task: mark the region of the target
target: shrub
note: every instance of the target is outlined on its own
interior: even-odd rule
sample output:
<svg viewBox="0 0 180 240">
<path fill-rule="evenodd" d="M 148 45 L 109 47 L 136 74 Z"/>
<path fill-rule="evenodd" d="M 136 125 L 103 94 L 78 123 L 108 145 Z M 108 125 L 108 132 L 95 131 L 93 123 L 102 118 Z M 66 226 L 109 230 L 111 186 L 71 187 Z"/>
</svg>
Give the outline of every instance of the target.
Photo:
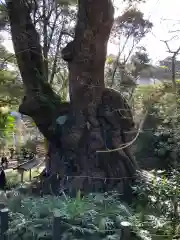
<svg viewBox="0 0 180 240">
<path fill-rule="evenodd" d="M 132 210 L 126 205 L 121 203 L 114 194 L 107 194 L 103 195 L 99 194 L 90 194 L 89 196 L 81 198 L 79 192 L 75 199 L 66 196 L 62 197 L 48 196 L 41 198 L 24 197 L 21 195 L 17 195 L 13 193 L 7 193 L 8 202 L 8 206 L 11 211 L 10 216 L 11 217 L 10 228 L 8 232 L 8 236 L 10 240 L 17 240 L 21 239 L 26 240 L 48 239 L 52 239 L 52 226 L 54 213 L 61 217 L 61 228 L 58 230 L 61 231 L 62 239 L 68 239 L 72 240 L 79 239 L 120 239 L 122 232 L 122 223 L 128 221 L 132 226 L 132 232 L 135 231 L 137 235 L 141 235 L 141 238 L 137 238 L 134 233 L 132 239 L 146 239 L 146 232 L 142 231 L 140 227 L 134 225 L 135 220 L 134 219 Z"/>
<path fill-rule="evenodd" d="M 144 158 L 144 156 L 159 159 L 161 162 L 161 168 L 166 169 L 170 169 L 174 167 L 178 167 L 179 163 L 180 149 L 180 114 L 179 101 L 177 96 L 172 92 L 171 84 L 167 84 L 160 86 L 154 86 L 149 89 L 147 94 L 147 87 L 139 87 L 135 96 L 137 101 L 136 107 L 140 106 L 149 113 L 147 118 L 144 124 L 143 133 L 141 133 L 136 145 L 137 147 L 136 154 L 138 158 Z"/>
<path fill-rule="evenodd" d="M 180 191 L 180 178 L 178 170 L 168 173 L 164 171 L 152 172 L 148 182 L 138 182 L 134 190 L 137 196 L 131 208 L 119 201 L 119 196 L 117 193 L 93 194 L 84 197 L 78 192 L 76 198 L 71 198 L 65 195 L 60 197 L 50 196 L 46 196 L 42 198 L 18 194 L 15 190 L 0 195 L 0 202 L 5 204 L 10 210 L 10 221 L 8 234 L 9 240 L 16 240 L 20 239 L 27 240 L 52 239 L 52 227 L 54 214 L 60 216 L 60 232 L 63 239 L 75 240 L 76 239 L 85 239 L 90 240 L 97 239 L 121 239 L 122 229 L 123 222 L 127 222 L 131 225 L 132 238 L 127 240 L 143 239 L 146 240 L 171 240 L 180 237 L 180 217 L 179 213 Z"/>
<path fill-rule="evenodd" d="M 180 223 L 179 225 L 180 219 L 179 209 L 180 195 L 180 178 L 178 170 L 173 170 L 167 177 L 167 173 L 164 171 L 159 171 L 155 172 L 151 180 L 147 183 L 140 183 L 134 189 L 138 195 L 137 201 L 134 203 L 134 207 L 136 210 L 136 217 L 140 222 L 142 227 L 149 232 L 153 239 L 166 240 L 179 239 L 180 235 Z"/>
</svg>

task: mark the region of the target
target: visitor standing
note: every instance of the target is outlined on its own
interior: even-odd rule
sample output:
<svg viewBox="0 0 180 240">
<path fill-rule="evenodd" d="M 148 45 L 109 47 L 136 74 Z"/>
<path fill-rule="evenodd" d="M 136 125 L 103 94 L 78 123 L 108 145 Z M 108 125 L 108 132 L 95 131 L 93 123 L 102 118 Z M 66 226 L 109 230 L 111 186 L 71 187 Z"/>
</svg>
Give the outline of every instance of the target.
<svg viewBox="0 0 180 240">
<path fill-rule="evenodd" d="M 0 188 L 1 190 L 5 190 L 6 186 L 6 177 L 5 172 L 2 166 L 0 168 Z"/>
</svg>

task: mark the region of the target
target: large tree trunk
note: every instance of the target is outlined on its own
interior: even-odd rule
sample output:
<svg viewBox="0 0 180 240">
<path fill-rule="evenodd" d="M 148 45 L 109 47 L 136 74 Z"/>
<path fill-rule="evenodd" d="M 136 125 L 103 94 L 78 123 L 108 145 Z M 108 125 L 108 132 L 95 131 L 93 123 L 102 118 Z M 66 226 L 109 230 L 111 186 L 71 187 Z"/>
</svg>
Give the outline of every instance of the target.
<svg viewBox="0 0 180 240">
<path fill-rule="evenodd" d="M 117 190 L 125 193 L 132 181 L 138 167 L 135 161 L 131 155 L 128 147 L 123 147 L 127 140 L 128 132 L 134 126 L 130 108 L 120 94 L 114 90 L 105 88 L 104 83 L 104 69 L 108 39 L 113 22 L 113 16 L 114 10 L 110 0 L 97 1 L 98 0 L 79 0 L 78 20 L 76 25 L 74 41 L 70 42 L 62 52 L 63 59 L 68 62 L 69 74 L 70 103 L 61 103 L 61 99 L 55 95 L 47 81 L 45 75 L 45 70 L 39 38 L 34 26 L 33 26 L 27 6 L 23 0 L 7 0 L 11 27 L 12 37 L 17 60 L 25 88 L 26 94 L 22 104 L 19 108 L 20 112 L 30 116 L 33 118 L 40 130 L 49 141 L 51 146 L 49 150 L 50 158 L 49 171 L 52 181 L 51 190 L 57 193 L 60 187 L 67 190 L 72 193 L 80 189 L 84 192 L 107 191 Z M 55 177 L 59 174 L 60 178 Z"/>
</svg>

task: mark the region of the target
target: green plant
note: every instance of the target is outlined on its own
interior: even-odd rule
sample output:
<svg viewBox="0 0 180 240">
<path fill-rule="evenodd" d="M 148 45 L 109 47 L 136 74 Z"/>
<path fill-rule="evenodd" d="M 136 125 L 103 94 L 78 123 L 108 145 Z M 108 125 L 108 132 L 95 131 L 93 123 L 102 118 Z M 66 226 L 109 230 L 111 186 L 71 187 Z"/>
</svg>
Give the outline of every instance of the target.
<svg viewBox="0 0 180 240">
<path fill-rule="evenodd" d="M 9 108 L 7 107 L 1 107 L 0 110 L 0 146 L 4 146 L 7 140 L 11 137 L 10 134 L 11 133 L 14 131 L 15 124 L 14 123 L 14 119 L 11 115 L 10 117 Z"/>
<path fill-rule="evenodd" d="M 171 240 L 175 237 L 180 237 L 179 225 L 180 217 L 179 211 L 180 195 L 180 182 L 179 171 L 175 170 L 168 174 L 164 171 L 153 172 L 152 178 L 147 183 L 142 182 L 137 185 L 134 189 L 138 195 L 138 198 L 134 206 L 136 210 L 136 217 L 139 221 L 144 229 L 150 232 L 151 236 L 158 236 L 157 240 L 158 239 L 166 239 Z"/>
<path fill-rule="evenodd" d="M 173 93 L 172 89 L 171 84 L 164 84 L 160 85 L 156 85 L 151 87 L 141 86 L 137 88 L 135 96 L 136 110 L 138 116 L 140 109 L 149 112 L 144 122 L 143 131 L 140 135 L 138 140 L 136 144 L 136 157 L 141 158 L 148 157 L 160 160 L 154 167 L 169 170 L 175 167 L 175 168 L 179 166 L 180 146 L 180 112 L 178 96 Z M 179 90 L 179 82 L 177 85 Z"/>
<path fill-rule="evenodd" d="M 148 181 L 139 181 L 134 189 L 137 197 L 131 208 L 119 201 L 119 196 L 117 193 L 91 194 L 87 196 L 81 197 L 81 192 L 78 190 L 76 198 L 71 198 L 65 195 L 57 197 L 55 196 L 46 196 L 42 198 L 18 194 L 15 190 L 0 195 L 1 204 L 3 201 L 10 210 L 10 221 L 8 234 L 9 240 L 14 240 L 21 239 L 26 240 L 30 239 L 34 240 L 41 239 L 52 239 L 52 233 L 53 217 L 56 215 L 60 217 L 60 232 L 63 239 L 68 239 L 72 240 L 79 239 L 86 239 L 90 240 L 97 239 L 121 239 L 123 221 L 130 224 L 132 233 L 136 233 L 132 237 L 133 240 L 137 239 L 150 240 L 170 240 L 180 236 L 180 217 L 179 213 L 180 191 L 180 181 L 179 172 L 174 170 L 173 172 L 160 171 L 149 173 L 150 177 Z"/>
<path fill-rule="evenodd" d="M 148 239 L 146 238 L 147 233 L 143 232 L 140 226 L 134 226 L 135 221 L 132 210 L 126 205 L 121 203 L 114 194 L 91 194 L 86 197 L 80 197 L 80 194 L 77 194 L 76 198 L 48 196 L 42 198 L 26 197 L 12 192 L 10 192 L 5 200 L 10 210 L 11 210 L 10 217 L 11 218 L 9 231 L 7 233 L 10 240 L 22 239 L 25 240 L 30 239 L 34 240 L 41 239 L 52 239 L 52 232 L 53 216 L 57 214 L 60 218 L 61 224 L 60 232 L 61 230 L 62 239 L 98 239 L 120 239 L 122 231 L 122 222 L 130 222 L 132 226 L 132 231 L 134 231 L 141 236 L 141 239 Z M 140 239 L 134 235 L 134 239 Z"/>
</svg>

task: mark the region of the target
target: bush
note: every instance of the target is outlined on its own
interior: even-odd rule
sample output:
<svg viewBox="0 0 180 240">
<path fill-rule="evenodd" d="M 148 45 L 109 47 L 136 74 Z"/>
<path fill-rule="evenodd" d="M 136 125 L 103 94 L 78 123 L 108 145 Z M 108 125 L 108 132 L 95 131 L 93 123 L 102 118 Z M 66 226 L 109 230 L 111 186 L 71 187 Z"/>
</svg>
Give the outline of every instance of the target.
<svg viewBox="0 0 180 240">
<path fill-rule="evenodd" d="M 179 225 L 180 219 L 179 209 L 180 195 L 180 180 L 179 171 L 175 170 L 168 175 L 165 171 L 158 171 L 153 173 L 151 180 L 147 183 L 140 183 L 134 189 L 138 195 L 137 201 L 133 204 L 136 212 L 136 217 L 141 224 L 142 228 L 149 232 L 153 239 L 165 240 L 180 239 L 180 223 Z"/>
<path fill-rule="evenodd" d="M 162 169 L 170 169 L 174 167 L 178 167 L 179 163 L 180 151 L 180 114 L 179 101 L 177 97 L 172 91 L 171 85 L 166 84 L 161 86 L 154 86 L 149 89 L 147 95 L 147 89 L 144 87 L 139 87 L 135 96 L 136 98 L 137 106 L 141 106 L 144 110 L 144 111 L 148 110 L 148 116 L 144 124 L 143 133 L 141 133 L 139 138 L 137 142 L 137 148 L 136 152 L 137 158 L 144 158 L 144 156 L 149 157 L 153 159 L 157 158 L 161 161 L 160 165 Z M 156 165 L 159 169 L 158 163 Z"/>
<path fill-rule="evenodd" d="M 122 232 L 122 223 L 128 221 L 132 226 L 132 232 L 134 231 L 142 238 L 138 238 L 132 233 L 135 239 L 146 239 L 146 232 L 142 231 L 140 227 L 134 225 L 134 220 L 133 213 L 129 207 L 121 203 L 114 194 L 107 194 L 103 195 L 99 194 L 90 194 L 89 196 L 81 198 L 79 193 L 77 193 L 77 197 L 74 199 L 66 196 L 62 197 L 48 196 L 41 198 L 37 198 L 25 197 L 21 195 L 17 195 L 11 192 L 7 194 L 7 198 L 4 200 L 9 203 L 7 205 L 11 211 L 10 216 L 11 217 L 10 228 L 8 232 L 8 236 L 10 240 L 23 239 L 23 240 L 52 239 L 52 226 L 54 213 L 61 217 L 61 228 L 58 230 L 61 231 L 62 239 L 67 239 L 71 240 L 80 239 L 120 239 Z"/>
<path fill-rule="evenodd" d="M 175 170 L 170 173 L 161 171 L 149 173 L 150 177 L 148 182 L 138 182 L 134 190 L 136 193 L 136 198 L 131 208 L 125 204 L 119 201 L 119 196 L 117 193 L 93 194 L 84 197 L 78 192 L 76 198 L 71 198 L 65 195 L 60 197 L 48 196 L 41 198 L 18 194 L 15 190 L 0 195 L 0 202 L 5 204 L 10 210 L 10 221 L 8 234 L 9 240 L 16 240 L 20 239 L 27 240 L 52 239 L 52 228 L 54 215 L 60 216 L 60 232 L 63 239 L 75 240 L 76 239 L 104 239 L 121 239 L 123 223 L 127 223 L 131 226 L 132 238 L 127 240 L 143 239 L 146 240 L 166 240 L 179 239 L 180 235 L 180 216 L 179 212 L 180 192 L 180 178 L 179 171 Z"/>
<path fill-rule="evenodd" d="M 176 167 L 179 165 L 178 159 L 180 155 L 180 122 L 179 124 L 180 109 L 177 108 L 177 104 L 175 96 L 173 93 L 164 93 L 159 102 L 155 104 L 154 108 L 156 108 L 156 116 L 159 120 L 159 124 L 154 134 L 155 140 L 154 142 L 155 154 L 157 156 L 164 161 L 164 167 L 167 169 L 171 168 Z"/>
</svg>

